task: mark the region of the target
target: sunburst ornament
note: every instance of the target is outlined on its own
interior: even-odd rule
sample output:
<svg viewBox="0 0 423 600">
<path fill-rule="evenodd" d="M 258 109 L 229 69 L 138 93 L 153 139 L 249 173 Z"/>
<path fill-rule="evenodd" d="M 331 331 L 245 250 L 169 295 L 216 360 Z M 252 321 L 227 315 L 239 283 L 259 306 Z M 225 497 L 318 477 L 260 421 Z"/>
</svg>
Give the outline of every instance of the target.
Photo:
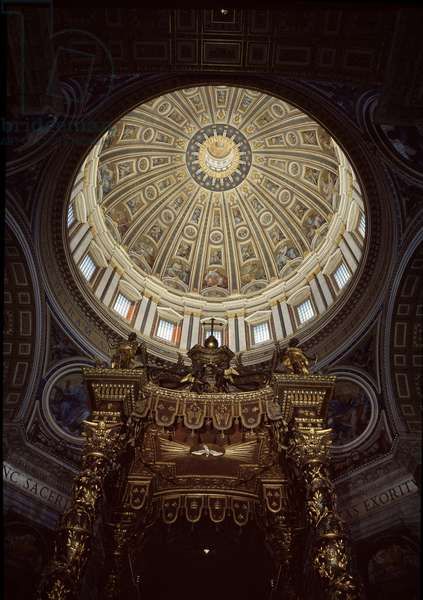
<svg viewBox="0 0 423 600">
<path fill-rule="evenodd" d="M 250 145 L 244 135 L 237 129 L 228 125 L 218 124 L 205 127 L 197 132 L 188 144 L 186 159 L 188 170 L 197 183 L 209 190 L 229 190 L 239 185 L 246 177 L 250 169 L 252 157 Z"/>
<path fill-rule="evenodd" d="M 176 460 L 191 455 L 205 459 L 217 458 L 224 457 L 224 459 L 232 459 L 240 462 L 251 463 L 254 459 L 258 448 L 256 439 L 236 444 L 230 444 L 223 447 L 212 443 L 203 443 L 194 446 L 190 446 L 186 444 L 173 441 L 166 438 L 159 438 L 161 456 L 161 460 Z"/>
</svg>

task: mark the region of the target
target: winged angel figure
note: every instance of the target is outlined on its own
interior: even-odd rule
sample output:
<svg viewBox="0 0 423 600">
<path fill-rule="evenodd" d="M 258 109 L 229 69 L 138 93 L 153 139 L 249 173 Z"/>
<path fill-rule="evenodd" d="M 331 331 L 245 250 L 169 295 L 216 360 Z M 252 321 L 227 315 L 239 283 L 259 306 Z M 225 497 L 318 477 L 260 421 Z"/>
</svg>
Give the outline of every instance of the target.
<svg viewBox="0 0 423 600">
<path fill-rule="evenodd" d="M 257 441 L 253 439 L 246 442 L 236 444 L 228 445 L 224 447 L 213 444 L 209 444 L 203 443 L 199 445 L 191 446 L 187 444 L 180 443 L 160 437 L 161 460 L 174 460 L 178 458 L 184 458 L 190 455 L 198 456 L 206 459 L 212 457 L 225 457 L 225 459 L 230 459 L 245 463 L 249 463 L 254 462 L 255 455 L 257 450 Z"/>
</svg>

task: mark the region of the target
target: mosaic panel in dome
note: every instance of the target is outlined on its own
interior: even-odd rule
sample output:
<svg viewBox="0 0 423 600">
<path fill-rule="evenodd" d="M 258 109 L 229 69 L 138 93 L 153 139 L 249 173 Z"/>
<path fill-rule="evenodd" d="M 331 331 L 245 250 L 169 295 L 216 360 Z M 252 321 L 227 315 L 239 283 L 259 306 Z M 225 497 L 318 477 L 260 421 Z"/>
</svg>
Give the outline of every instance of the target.
<svg viewBox="0 0 423 600">
<path fill-rule="evenodd" d="M 136 267 L 169 285 L 176 284 L 188 291 L 201 293 L 211 287 L 226 289 L 228 294 L 241 292 L 246 280 L 245 263 L 252 260 L 256 269 L 249 268 L 247 278 L 268 282 L 273 278 L 282 276 L 281 270 L 291 261 L 301 259 L 316 248 L 316 239 L 323 241 L 325 232 L 335 216 L 334 199 L 339 193 L 339 158 L 333 141 L 323 128 L 302 112 L 283 101 L 256 91 L 224 86 L 208 86 L 181 90 L 162 96 L 133 110 L 107 133 L 99 158 L 99 195 L 104 213 L 111 221 L 109 228 L 113 237 L 126 247 Z M 215 253 L 198 252 L 196 246 L 205 240 L 220 245 L 221 260 L 217 262 Z M 184 229 L 193 243 L 190 248 L 172 242 Z M 228 256 L 234 265 L 230 275 L 222 266 Z M 189 272 L 183 260 L 190 261 Z"/>
<path fill-rule="evenodd" d="M 366 235 L 358 232 L 358 220 L 366 214 L 358 180 L 349 161 L 335 141 L 313 118 L 282 99 L 258 91 L 233 86 L 201 86 L 173 91 L 139 105 L 124 116 L 92 147 L 76 180 L 79 188 L 70 192 L 76 215 L 75 224 L 68 227 L 70 247 L 79 280 L 81 276 L 81 262 L 88 252 L 96 265 L 95 275 L 85 283 L 93 302 L 100 302 L 112 319 L 118 319 L 156 344 L 159 312 L 168 307 L 178 324 L 174 340 L 166 346 L 189 347 L 199 335 L 196 319 L 212 315 L 224 319 L 242 309 L 244 316 L 238 316 L 231 343 L 243 350 L 255 345 L 247 318 L 259 309 L 268 316 L 271 333 L 279 337 L 310 325 L 299 320 L 297 304 L 309 294 L 314 309 L 310 321 L 319 319 L 343 291 L 334 281 L 334 271 L 342 262 L 350 280 L 361 260 Z M 123 294 L 131 309 L 125 316 L 114 309 L 118 294 Z"/>
</svg>

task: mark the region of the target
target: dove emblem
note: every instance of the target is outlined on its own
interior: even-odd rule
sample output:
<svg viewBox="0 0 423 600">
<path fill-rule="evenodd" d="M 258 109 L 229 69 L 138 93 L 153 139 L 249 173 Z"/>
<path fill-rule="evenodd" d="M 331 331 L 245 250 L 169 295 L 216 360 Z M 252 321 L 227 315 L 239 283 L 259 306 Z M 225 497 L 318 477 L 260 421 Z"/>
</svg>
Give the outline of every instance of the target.
<svg viewBox="0 0 423 600">
<path fill-rule="evenodd" d="M 203 456 L 206 458 L 210 456 L 219 457 L 217 456 L 221 456 L 225 453 L 224 452 L 223 450 L 216 450 L 212 448 L 209 448 L 208 444 L 203 443 L 201 447 L 195 450 L 191 450 L 191 454 L 199 456 Z"/>
<path fill-rule="evenodd" d="M 257 440 L 255 439 L 236 444 L 230 444 L 224 447 L 211 443 L 201 443 L 198 445 L 191 446 L 163 438 L 159 438 L 160 440 L 161 460 L 172 461 L 182 459 L 188 455 L 200 456 L 203 459 L 209 459 L 213 457 L 217 458 L 224 455 L 225 459 L 234 460 L 244 463 L 254 463 L 258 447 Z"/>
</svg>

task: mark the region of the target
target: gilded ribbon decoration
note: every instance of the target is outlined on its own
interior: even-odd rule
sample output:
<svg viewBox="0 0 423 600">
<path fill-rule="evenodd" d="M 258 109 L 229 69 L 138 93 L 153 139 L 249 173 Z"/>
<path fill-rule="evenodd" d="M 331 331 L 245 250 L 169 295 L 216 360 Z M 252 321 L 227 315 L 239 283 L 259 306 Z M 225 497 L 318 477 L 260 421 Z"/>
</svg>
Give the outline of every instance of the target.
<svg viewBox="0 0 423 600">
<path fill-rule="evenodd" d="M 133 523 L 136 516 L 132 514 L 132 519 L 124 521 L 123 516 L 116 522 L 108 523 L 108 528 L 111 541 L 109 548 L 109 566 L 103 592 L 103 597 L 107 600 L 117 600 L 119 596 L 122 568 L 125 552 L 128 546 L 130 534 L 133 527 Z"/>
<path fill-rule="evenodd" d="M 293 575 L 293 541 L 292 528 L 289 521 L 288 515 L 284 512 L 266 511 L 264 518 L 264 528 L 265 538 L 271 550 L 278 574 L 276 586 L 280 596 L 289 600 L 297 600 L 298 597 L 295 591 L 295 585 Z"/>
</svg>

